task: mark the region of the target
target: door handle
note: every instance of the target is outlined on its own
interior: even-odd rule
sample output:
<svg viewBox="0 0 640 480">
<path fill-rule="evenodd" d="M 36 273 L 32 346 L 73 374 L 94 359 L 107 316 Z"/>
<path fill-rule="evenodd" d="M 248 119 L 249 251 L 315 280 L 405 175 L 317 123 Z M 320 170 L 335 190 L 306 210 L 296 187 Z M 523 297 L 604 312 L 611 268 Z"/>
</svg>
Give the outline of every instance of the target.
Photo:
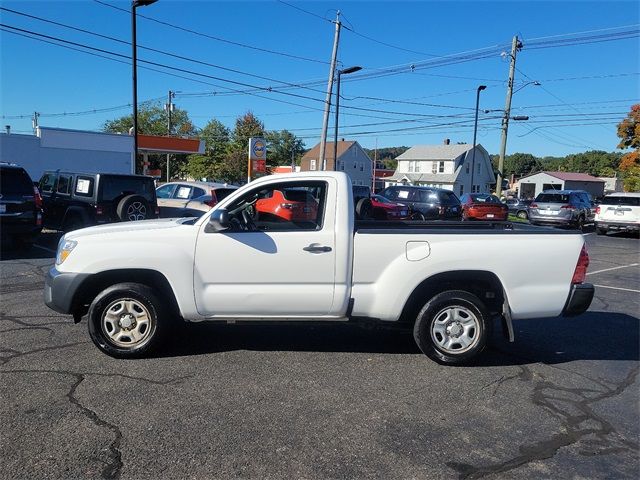
<svg viewBox="0 0 640 480">
<path fill-rule="evenodd" d="M 316 244 L 311 244 L 311 245 L 304 247 L 303 250 L 308 252 L 315 253 L 324 253 L 332 251 L 332 248 L 328 246 L 323 246 Z"/>
</svg>

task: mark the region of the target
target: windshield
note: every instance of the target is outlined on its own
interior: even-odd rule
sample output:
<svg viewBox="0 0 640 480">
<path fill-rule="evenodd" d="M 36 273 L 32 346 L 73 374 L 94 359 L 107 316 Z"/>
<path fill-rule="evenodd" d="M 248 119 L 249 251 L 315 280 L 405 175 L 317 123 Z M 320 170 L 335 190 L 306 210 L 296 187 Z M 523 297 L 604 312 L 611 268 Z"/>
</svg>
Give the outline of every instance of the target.
<svg viewBox="0 0 640 480">
<path fill-rule="evenodd" d="M 542 193 L 537 196 L 535 200 L 536 202 L 559 203 L 565 203 L 569 202 L 569 195 L 567 194 L 545 193 Z"/>
<path fill-rule="evenodd" d="M 24 169 L 20 168 L 3 168 L 0 174 L 0 192 L 3 194 L 33 195 L 34 192 L 32 183 L 30 178 Z"/>
<path fill-rule="evenodd" d="M 491 203 L 496 204 L 500 203 L 500 200 L 495 196 L 487 194 L 474 194 L 476 195 L 471 195 L 472 201 L 478 203 Z"/>
<path fill-rule="evenodd" d="M 629 206 L 640 206 L 640 197 L 622 196 L 611 196 L 603 198 L 601 205 L 608 205 Z"/>
</svg>

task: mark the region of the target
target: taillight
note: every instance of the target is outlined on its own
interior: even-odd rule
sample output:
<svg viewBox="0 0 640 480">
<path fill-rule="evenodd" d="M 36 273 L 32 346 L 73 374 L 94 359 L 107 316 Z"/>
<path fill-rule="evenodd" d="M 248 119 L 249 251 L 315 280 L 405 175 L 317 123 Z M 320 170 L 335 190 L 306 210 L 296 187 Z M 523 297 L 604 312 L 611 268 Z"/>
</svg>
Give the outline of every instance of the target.
<svg viewBox="0 0 640 480">
<path fill-rule="evenodd" d="M 601 209 L 600 206 L 597 206 L 595 210 L 596 215 L 597 214 L 600 214 Z"/>
<path fill-rule="evenodd" d="M 42 214 L 39 212 L 38 211 L 36 218 L 36 226 L 42 226 Z"/>
<path fill-rule="evenodd" d="M 40 193 L 38 188 L 35 185 L 33 188 L 36 208 L 41 209 L 42 209 L 43 201 Z"/>
<path fill-rule="evenodd" d="M 537 210 L 538 206 L 536 203 L 531 203 L 530 206 L 530 208 L 536 208 Z"/>
<path fill-rule="evenodd" d="M 559 208 L 564 209 L 568 209 L 573 210 L 577 208 L 573 205 L 564 205 Z"/>
<path fill-rule="evenodd" d="M 577 284 L 582 283 L 585 281 L 588 265 L 589 267 L 589 257 L 586 245 L 583 245 L 578 260 L 573 276 L 572 280 L 572 284 Z"/>
<path fill-rule="evenodd" d="M 294 206 L 294 204 L 290 203 L 282 203 L 281 202 L 280 207 L 285 209 L 292 210 Z"/>
</svg>

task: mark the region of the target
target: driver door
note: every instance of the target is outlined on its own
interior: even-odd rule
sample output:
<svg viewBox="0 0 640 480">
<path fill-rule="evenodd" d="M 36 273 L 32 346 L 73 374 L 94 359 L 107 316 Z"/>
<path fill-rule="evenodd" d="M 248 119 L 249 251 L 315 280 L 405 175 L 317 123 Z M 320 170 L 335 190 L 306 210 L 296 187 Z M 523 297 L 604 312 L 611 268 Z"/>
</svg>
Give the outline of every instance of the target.
<svg viewBox="0 0 640 480">
<path fill-rule="evenodd" d="M 335 286 L 335 179 L 327 178 L 322 180 L 275 182 L 258 186 L 227 206 L 232 226 L 230 230 L 222 232 L 208 232 L 205 223 L 201 228 L 196 247 L 194 271 L 194 283 L 198 313 L 208 317 L 234 317 L 257 318 L 281 317 L 296 318 L 331 316 Z"/>
</svg>

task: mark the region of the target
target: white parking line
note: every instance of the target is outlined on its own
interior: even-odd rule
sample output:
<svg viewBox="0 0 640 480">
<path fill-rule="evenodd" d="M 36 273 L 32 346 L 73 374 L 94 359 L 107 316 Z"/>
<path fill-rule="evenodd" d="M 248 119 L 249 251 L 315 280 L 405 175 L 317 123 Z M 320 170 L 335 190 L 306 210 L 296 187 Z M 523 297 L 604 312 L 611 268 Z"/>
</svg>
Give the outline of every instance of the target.
<svg viewBox="0 0 640 480">
<path fill-rule="evenodd" d="M 614 267 L 609 268 L 591 272 L 588 272 L 587 275 L 590 275 L 605 272 L 619 269 L 632 267 L 640 265 L 640 263 L 634 263 L 632 264 Z"/>
<path fill-rule="evenodd" d="M 629 289 L 625 288 L 615 287 L 603 285 L 594 285 L 595 287 L 609 289 L 625 291 L 637 293 L 640 293 L 640 290 Z"/>
<path fill-rule="evenodd" d="M 56 250 L 55 250 L 45 247 L 35 244 L 33 246 L 34 248 L 38 248 L 42 250 L 46 251 L 50 253 L 57 253 Z"/>
</svg>

